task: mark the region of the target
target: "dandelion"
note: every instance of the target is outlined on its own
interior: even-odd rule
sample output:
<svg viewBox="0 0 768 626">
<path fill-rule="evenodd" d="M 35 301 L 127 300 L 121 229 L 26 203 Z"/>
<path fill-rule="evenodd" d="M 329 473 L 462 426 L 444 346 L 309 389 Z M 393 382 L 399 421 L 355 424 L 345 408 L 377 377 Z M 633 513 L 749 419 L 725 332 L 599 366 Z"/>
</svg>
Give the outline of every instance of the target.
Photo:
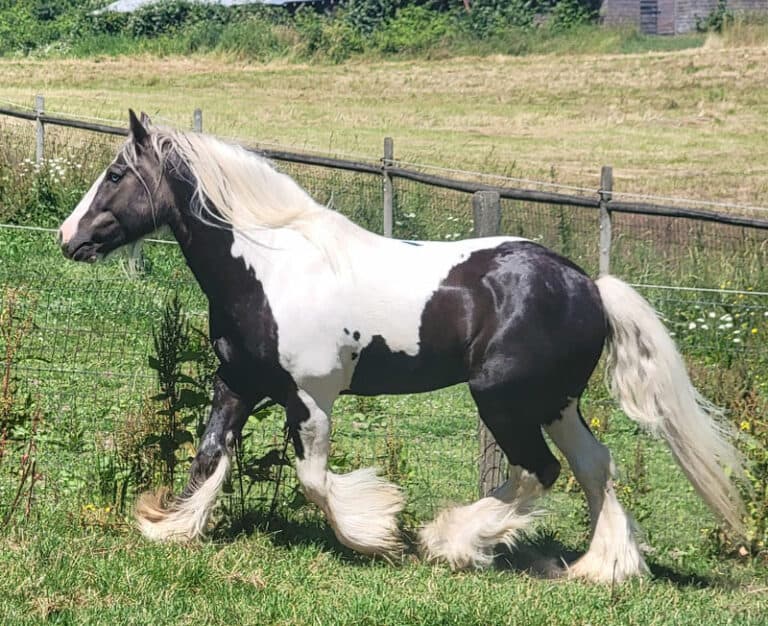
<svg viewBox="0 0 768 626">
<path fill-rule="evenodd" d="M 716 313 L 714 312 L 709 312 L 708 315 L 709 318 L 714 319 L 716 317 Z"/>
<path fill-rule="evenodd" d="M 754 335 L 758 333 L 758 329 L 756 328 L 752 328 L 750 333 Z"/>
<path fill-rule="evenodd" d="M 749 431 L 751 427 L 750 423 L 746 420 L 745 420 L 740 423 L 740 429 L 745 432 L 749 432 Z"/>
<path fill-rule="evenodd" d="M 741 343 L 741 339 L 737 337 L 733 339 L 733 343 L 737 344 Z"/>
<path fill-rule="evenodd" d="M 597 429 L 599 428 L 601 423 L 599 418 L 595 417 L 594 416 L 591 420 L 590 425 L 593 429 Z"/>
<path fill-rule="evenodd" d="M 696 329 L 697 325 L 695 322 L 690 322 L 688 325 L 688 330 L 692 330 Z"/>
<path fill-rule="evenodd" d="M 709 328 L 707 324 L 701 324 L 701 329 L 705 330 L 709 330 L 707 329 Z"/>
</svg>

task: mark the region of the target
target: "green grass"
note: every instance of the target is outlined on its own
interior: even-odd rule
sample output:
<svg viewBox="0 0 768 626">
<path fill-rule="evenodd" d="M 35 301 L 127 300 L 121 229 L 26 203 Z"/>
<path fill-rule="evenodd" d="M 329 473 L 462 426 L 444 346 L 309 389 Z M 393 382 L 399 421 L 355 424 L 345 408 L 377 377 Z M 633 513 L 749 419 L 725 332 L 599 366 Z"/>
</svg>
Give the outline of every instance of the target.
<svg viewBox="0 0 768 626">
<path fill-rule="evenodd" d="M 213 541 L 188 547 L 145 544 L 130 527 L 131 486 L 124 513 L 115 509 L 115 487 L 127 478 L 110 466 L 116 436 L 157 389 L 146 359 L 167 295 L 179 288 L 186 308 L 204 326 L 204 301 L 173 246 L 147 245 L 148 271 L 129 279 L 117 261 L 95 267 L 64 262 L 50 234 L 0 231 L 0 286 L 19 290 L 35 320 L 17 366 L 19 388 L 41 412 L 37 457 L 41 475 L 27 520 L 20 514 L 0 536 L 0 617 L 4 623 L 479 623 L 764 624 L 768 583 L 765 555 L 737 558 L 714 535 L 715 523 L 661 445 L 642 436 L 607 401 L 598 372 L 585 401 L 586 416 L 612 450 L 620 470 L 617 490 L 642 526 L 654 579 L 610 588 L 574 582 L 539 580 L 515 568 L 458 574 L 412 561 L 393 566 L 357 557 L 340 547 L 316 511 L 295 498 L 294 472 L 288 468 L 275 519 L 267 519 L 271 485 L 242 483 L 250 495 L 243 509 L 237 476 L 223 502 Z M 52 106 L 116 117 L 132 98 L 164 116 L 187 115 L 193 93 L 204 104 L 207 127 L 223 134 L 255 135 L 301 145 L 361 150 L 375 157 L 382 134 L 390 131 L 413 160 L 435 160 L 518 174 L 534 171 L 559 181 L 587 159 L 617 159 L 617 185 L 644 190 L 689 192 L 759 203 L 767 187 L 759 164 L 765 144 L 758 118 L 766 104 L 764 47 L 613 56 L 591 55 L 547 58 L 381 62 L 326 66 L 236 64 L 217 57 L 0 61 L 8 98 L 44 90 Z M 476 415 L 467 391 L 459 387 L 429 395 L 339 400 L 335 417 L 333 466 L 338 472 L 376 463 L 395 473 L 407 492 L 406 529 L 412 531 L 446 502 L 473 500 L 476 490 Z M 696 384 L 764 441 L 768 372 L 764 297 L 649 291 L 643 291 L 663 313 L 689 359 Z M 634 222 L 622 216 L 615 221 L 615 272 L 636 281 L 768 291 L 768 252 L 759 239 L 740 230 L 651 218 Z M 49 128 L 50 156 L 73 152 L 85 171 L 64 185 L 35 189 L 17 174 L 22 158 L 31 152 L 31 126 L 4 124 L 0 152 L 0 205 L 4 218 L 56 224 L 114 152 L 114 140 L 86 142 L 74 132 Z M 592 213 L 505 202 L 503 231 L 535 238 L 596 271 L 596 225 Z M 396 235 L 448 239 L 466 236 L 472 224 L 467 196 L 400 183 L 396 187 Z M 551 560 L 587 548 L 585 500 L 566 469 L 552 493 L 542 503 L 551 513 L 540 521 L 514 564 L 522 568 L 535 552 Z M 373 230 L 380 230 L 380 180 L 285 165 L 314 194 Z M 277 410 L 247 426 L 247 461 L 282 443 L 282 415 Z M 0 502 L 6 503 L 18 481 L 19 446 L 13 446 L 1 463 Z M 732 315 L 734 327 L 718 330 L 708 314 Z M 15 434 L 24 442 L 30 425 L 26 422 Z"/>
<path fill-rule="evenodd" d="M 768 568 L 764 560 L 726 557 L 710 538 L 714 522 L 661 445 L 638 434 L 636 427 L 607 404 L 598 374 L 584 404 L 587 420 L 599 419 L 598 433 L 613 451 L 620 471 L 616 489 L 641 523 L 654 579 L 611 587 L 538 579 L 521 570 L 585 550 L 588 537 L 585 502 L 567 469 L 542 505 L 549 511 L 509 565 L 490 572 L 457 574 L 408 559 L 401 565 L 389 565 L 357 557 L 339 545 L 317 511 L 294 500 L 295 475 L 288 469 L 275 518 L 266 517 L 273 492 L 269 485 L 243 483 L 252 493 L 243 511 L 235 478 L 231 495 L 223 496 L 220 522 L 210 541 L 190 546 L 159 546 L 145 543 L 131 527 L 130 517 L 104 507 L 115 505 L 98 463 L 110 455 L 104 444 L 154 386 L 145 358 L 151 349 L 150 329 L 159 317 L 168 284 L 190 287 L 185 299 L 191 312 L 202 303 L 173 247 L 147 245 L 150 273 L 139 279 L 128 279 L 117 262 L 95 267 L 63 262 L 50 234 L 2 231 L 4 255 L 0 283 L 31 287 L 39 306 L 28 355 L 41 355 L 39 376 L 24 378 L 25 389 L 32 389 L 44 415 L 38 455 L 42 477 L 29 518 L 0 534 L 0 614 L 8 624 L 39 623 L 354 623 L 389 624 L 586 623 L 668 624 L 700 622 L 709 623 L 760 624 L 765 611 Z M 476 491 L 476 415 L 467 390 L 457 387 L 432 394 L 372 399 L 342 398 L 336 410 L 332 466 L 337 472 L 372 464 L 386 467 L 388 443 L 398 441 L 398 476 L 407 493 L 406 530 L 412 532 L 446 503 L 471 501 Z M 259 422 L 252 420 L 246 429 L 249 459 L 282 442 L 280 411 Z M 68 342 L 58 337 L 78 328 L 79 337 Z M 637 465 L 638 445 L 642 453 L 642 468 Z"/>
<path fill-rule="evenodd" d="M 762 624 L 766 609 L 765 578 L 751 578 L 744 569 L 702 577 L 661 569 L 656 581 L 633 582 L 614 589 L 571 582 L 537 580 L 513 570 L 452 574 L 444 569 L 409 562 L 395 567 L 346 555 L 323 530 L 311 525 L 302 528 L 302 536 L 262 532 L 198 546 L 154 546 L 125 533 L 105 533 L 100 529 L 78 529 L 61 522 L 31 527 L 1 543 L 0 613 L 8 624 L 56 623 L 63 624 L 176 624 L 180 623 L 241 624 L 574 624 L 602 623 L 621 624 Z"/>
</svg>

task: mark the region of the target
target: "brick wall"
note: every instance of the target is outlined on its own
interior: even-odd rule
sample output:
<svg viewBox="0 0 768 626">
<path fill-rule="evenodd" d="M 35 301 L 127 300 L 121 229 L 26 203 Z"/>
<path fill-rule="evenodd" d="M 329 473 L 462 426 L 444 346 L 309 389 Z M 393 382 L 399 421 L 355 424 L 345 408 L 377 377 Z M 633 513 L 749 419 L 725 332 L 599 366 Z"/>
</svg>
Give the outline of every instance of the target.
<svg viewBox="0 0 768 626">
<path fill-rule="evenodd" d="M 718 0 L 658 0 L 658 20 L 657 33 L 662 34 L 671 34 L 695 31 L 697 19 L 704 19 L 718 6 Z M 600 13 L 604 24 L 609 25 L 629 24 L 639 27 L 640 23 L 640 0 L 603 0 Z M 744 12 L 768 12 L 768 0 L 728 0 L 728 8 L 735 13 Z"/>
</svg>

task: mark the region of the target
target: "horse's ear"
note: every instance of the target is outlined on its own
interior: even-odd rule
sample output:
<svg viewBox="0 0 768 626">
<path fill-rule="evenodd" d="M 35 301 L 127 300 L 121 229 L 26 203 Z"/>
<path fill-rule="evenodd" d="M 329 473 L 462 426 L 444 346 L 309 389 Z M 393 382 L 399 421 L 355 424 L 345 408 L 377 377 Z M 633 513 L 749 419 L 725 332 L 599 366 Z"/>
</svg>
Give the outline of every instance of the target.
<svg viewBox="0 0 768 626">
<path fill-rule="evenodd" d="M 143 110 L 140 114 L 140 120 L 142 124 L 145 128 L 148 128 L 152 123 L 150 118 L 147 113 L 146 114 Z"/>
<path fill-rule="evenodd" d="M 148 135 L 148 131 L 143 124 L 137 117 L 135 113 L 132 109 L 129 109 L 129 124 L 130 132 L 135 143 L 140 144 L 144 142 Z"/>
</svg>

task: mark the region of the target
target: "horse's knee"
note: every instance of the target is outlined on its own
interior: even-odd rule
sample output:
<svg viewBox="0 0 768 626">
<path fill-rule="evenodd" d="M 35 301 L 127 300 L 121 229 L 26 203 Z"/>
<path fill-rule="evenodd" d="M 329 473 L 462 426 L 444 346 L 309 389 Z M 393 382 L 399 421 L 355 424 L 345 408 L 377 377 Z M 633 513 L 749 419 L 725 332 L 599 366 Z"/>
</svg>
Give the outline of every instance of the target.
<svg viewBox="0 0 768 626">
<path fill-rule="evenodd" d="M 547 463 L 543 465 L 537 470 L 533 470 L 539 480 L 544 488 L 548 489 L 555 483 L 561 472 L 561 464 L 554 457 Z"/>
</svg>

